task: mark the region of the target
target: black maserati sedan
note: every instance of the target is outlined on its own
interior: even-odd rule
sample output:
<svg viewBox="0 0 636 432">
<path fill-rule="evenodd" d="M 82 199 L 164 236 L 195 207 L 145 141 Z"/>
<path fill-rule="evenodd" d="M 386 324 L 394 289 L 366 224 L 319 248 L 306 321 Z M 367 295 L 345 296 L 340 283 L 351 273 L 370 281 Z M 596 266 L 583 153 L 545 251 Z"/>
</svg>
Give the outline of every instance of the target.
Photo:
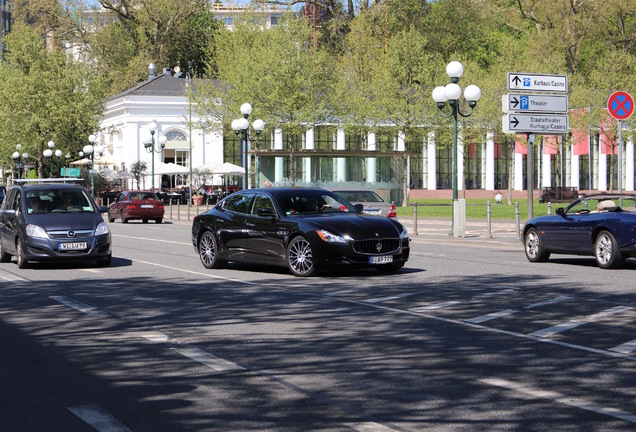
<svg viewBox="0 0 636 432">
<path fill-rule="evenodd" d="M 238 191 L 221 200 L 211 209 L 194 217 L 192 228 L 192 243 L 206 269 L 223 268 L 229 262 L 247 262 L 287 267 L 295 276 L 312 276 L 322 269 L 326 269 L 336 265 L 371 267 L 383 272 L 394 272 L 402 268 L 409 258 L 409 239 L 406 228 L 394 219 L 363 214 L 361 208 L 353 205 L 333 192 L 318 188 L 263 188 Z"/>
</svg>

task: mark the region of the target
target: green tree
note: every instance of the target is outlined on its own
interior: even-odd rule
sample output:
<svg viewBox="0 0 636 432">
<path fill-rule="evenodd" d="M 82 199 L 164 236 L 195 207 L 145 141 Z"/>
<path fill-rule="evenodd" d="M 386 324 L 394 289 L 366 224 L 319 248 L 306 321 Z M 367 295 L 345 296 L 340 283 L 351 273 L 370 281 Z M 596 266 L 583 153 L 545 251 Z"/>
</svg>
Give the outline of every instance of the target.
<svg viewBox="0 0 636 432">
<path fill-rule="evenodd" d="M 198 95 L 197 105 L 207 119 L 209 128 L 218 127 L 218 120 L 226 126 L 240 114 L 240 105 L 249 101 L 254 109 L 252 117 L 263 119 L 269 130 L 281 129 L 287 139 L 287 150 L 289 150 L 291 181 L 295 181 L 294 136 L 325 120 L 327 114 L 328 98 L 333 80 L 333 67 L 330 57 L 322 51 L 313 52 L 309 44 L 311 29 L 304 19 L 288 13 L 283 24 L 264 32 L 248 15 L 243 22 L 236 22 L 232 31 L 222 30 L 216 42 L 217 48 L 215 62 L 211 67 L 219 81 L 197 82 Z"/>
<path fill-rule="evenodd" d="M 146 162 L 142 161 L 138 161 L 133 163 L 130 169 L 130 174 L 137 184 L 137 189 L 139 189 L 142 177 L 147 173 L 147 166 Z"/>
<path fill-rule="evenodd" d="M 34 29 L 19 23 L 5 39 L 9 48 L 5 62 L 0 63 L 0 98 L 3 102 L 0 106 L 0 148 L 5 160 L 14 152 L 16 143 L 20 143 L 29 154 L 38 161 L 38 175 L 44 177 L 43 153 L 49 140 L 53 140 L 63 153 L 75 154 L 86 144 L 87 136 L 97 130 L 103 107 L 104 86 L 90 64 L 73 61 L 63 50 L 47 47 Z"/>
</svg>

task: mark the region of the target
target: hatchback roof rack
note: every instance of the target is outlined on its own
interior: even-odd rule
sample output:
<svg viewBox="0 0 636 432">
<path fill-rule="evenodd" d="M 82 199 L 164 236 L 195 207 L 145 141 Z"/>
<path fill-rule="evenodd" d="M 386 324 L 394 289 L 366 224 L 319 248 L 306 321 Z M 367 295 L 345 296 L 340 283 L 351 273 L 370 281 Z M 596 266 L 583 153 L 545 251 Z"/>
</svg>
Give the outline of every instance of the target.
<svg viewBox="0 0 636 432">
<path fill-rule="evenodd" d="M 14 183 L 18 184 L 31 183 L 77 183 L 85 181 L 83 178 L 33 178 L 31 179 L 14 179 Z"/>
</svg>

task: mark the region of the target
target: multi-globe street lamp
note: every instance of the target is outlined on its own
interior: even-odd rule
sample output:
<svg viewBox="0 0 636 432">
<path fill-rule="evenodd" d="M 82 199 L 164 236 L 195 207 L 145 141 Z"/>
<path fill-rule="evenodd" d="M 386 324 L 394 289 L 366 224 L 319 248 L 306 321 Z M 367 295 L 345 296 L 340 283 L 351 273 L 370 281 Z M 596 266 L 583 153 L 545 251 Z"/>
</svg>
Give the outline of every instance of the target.
<svg viewBox="0 0 636 432">
<path fill-rule="evenodd" d="M 159 146 L 155 147 L 155 133 L 157 130 L 157 123 L 153 120 L 148 126 L 151 136 L 150 142 L 145 143 L 144 146 L 147 152 L 151 154 L 151 164 L 152 186 L 152 192 L 155 193 L 154 163 L 154 153 L 161 154 L 167 142 L 167 138 L 163 135 L 159 137 L 158 142 Z"/>
<path fill-rule="evenodd" d="M 432 96 L 438 107 L 442 115 L 453 120 L 453 148 L 452 171 L 453 203 L 453 224 L 451 230 L 451 235 L 454 235 L 454 209 L 455 203 L 458 199 L 458 181 L 457 176 L 458 154 L 457 142 L 458 140 L 458 115 L 465 118 L 471 115 L 481 96 L 481 89 L 475 85 L 468 85 L 464 91 L 464 98 L 467 102 L 470 108 L 470 112 L 466 113 L 462 113 L 460 109 L 460 97 L 462 93 L 462 89 L 458 84 L 460 78 L 464 71 L 463 65 L 457 61 L 451 61 L 446 68 L 446 72 L 452 82 L 444 86 L 438 86 L 432 91 Z M 443 111 L 447 101 L 452 111 L 447 115 Z"/>
<path fill-rule="evenodd" d="M 97 139 L 95 135 L 91 134 L 88 138 L 90 144 L 83 147 L 83 154 L 90 158 L 91 162 L 91 168 L 90 172 L 91 176 L 91 193 L 93 197 L 95 196 L 94 189 L 94 161 L 99 160 L 104 153 L 104 147 L 100 145 L 94 145 Z"/>
<path fill-rule="evenodd" d="M 45 150 L 44 149 L 43 155 L 44 157 L 48 157 L 50 161 L 49 179 L 50 178 L 52 178 L 53 168 L 53 153 L 58 158 L 62 156 L 62 151 L 58 149 L 54 153 L 53 150 L 54 146 L 55 148 L 55 144 L 53 140 L 49 141 L 47 145 L 49 148 Z"/>
<path fill-rule="evenodd" d="M 17 144 L 16 147 L 16 151 L 12 154 L 12 158 L 13 158 L 18 168 L 18 178 L 22 178 L 22 169 L 21 169 L 23 164 L 26 164 L 26 160 L 29 156 L 27 152 L 20 153 L 21 148 L 22 148 L 21 144 Z"/>
<path fill-rule="evenodd" d="M 242 161 L 245 172 L 243 189 L 248 189 L 248 141 L 250 141 L 249 123 L 248 118 L 252 111 L 252 106 L 248 102 L 241 105 L 240 110 L 243 117 L 232 121 L 231 126 L 237 136 L 241 136 L 240 155 L 242 151 Z M 265 124 L 263 120 L 257 119 L 251 124 L 258 137 L 264 128 Z"/>
</svg>

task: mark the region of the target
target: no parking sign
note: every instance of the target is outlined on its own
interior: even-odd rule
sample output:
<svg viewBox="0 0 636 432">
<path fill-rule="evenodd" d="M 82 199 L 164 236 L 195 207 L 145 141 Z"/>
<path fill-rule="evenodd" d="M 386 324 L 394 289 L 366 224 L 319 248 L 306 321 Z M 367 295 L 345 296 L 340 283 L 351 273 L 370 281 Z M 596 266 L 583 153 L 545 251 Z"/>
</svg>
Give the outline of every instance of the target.
<svg viewBox="0 0 636 432">
<path fill-rule="evenodd" d="M 630 117 L 634 110 L 634 101 L 630 94 L 626 92 L 622 91 L 617 91 L 612 94 L 608 100 L 607 106 L 610 114 L 617 120 L 624 120 Z"/>
</svg>

